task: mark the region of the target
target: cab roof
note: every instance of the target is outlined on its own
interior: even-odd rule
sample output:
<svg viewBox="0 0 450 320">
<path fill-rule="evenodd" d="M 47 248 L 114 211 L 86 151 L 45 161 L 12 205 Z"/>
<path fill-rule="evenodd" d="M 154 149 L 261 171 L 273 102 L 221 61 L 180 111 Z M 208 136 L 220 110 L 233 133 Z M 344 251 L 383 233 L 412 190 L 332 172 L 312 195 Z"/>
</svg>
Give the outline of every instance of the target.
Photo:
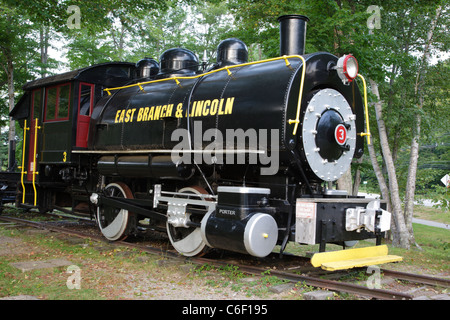
<svg viewBox="0 0 450 320">
<path fill-rule="evenodd" d="M 10 113 L 9 116 L 16 120 L 27 118 L 29 115 L 29 106 L 31 91 L 37 89 L 45 87 L 51 87 L 61 83 L 65 83 L 77 80 L 80 81 L 100 85 L 104 87 L 114 87 L 126 85 L 136 78 L 136 68 L 134 63 L 126 62 L 109 62 L 86 67 L 75 70 L 42 78 L 28 82 L 23 87 L 24 93 Z"/>
<path fill-rule="evenodd" d="M 120 85 L 135 78 L 135 64 L 128 62 L 108 62 L 75 70 L 38 79 L 27 83 L 23 86 L 23 90 L 26 91 L 37 89 L 37 88 L 50 86 L 69 81 L 76 80 L 97 84 L 101 84 L 106 87 Z"/>
</svg>

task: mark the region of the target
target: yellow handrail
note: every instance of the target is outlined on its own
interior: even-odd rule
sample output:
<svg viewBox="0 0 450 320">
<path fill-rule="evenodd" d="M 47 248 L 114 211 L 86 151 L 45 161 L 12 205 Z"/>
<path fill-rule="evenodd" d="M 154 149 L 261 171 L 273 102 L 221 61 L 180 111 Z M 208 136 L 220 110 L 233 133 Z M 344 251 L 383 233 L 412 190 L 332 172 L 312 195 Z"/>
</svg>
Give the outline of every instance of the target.
<svg viewBox="0 0 450 320">
<path fill-rule="evenodd" d="M 145 82 L 141 82 L 134 84 L 118 87 L 103 89 L 110 95 L 112 95 L 110 91 L 124 89 L 133 87 L 138 86 L 143 91 L 142 85 L 168 81 L 175 81 L 178 85 L 180 84 L 178 80 L 194 79 L 199 78 L 215 73 L 223 71 L 227 71 L 228 75 L 232 75 L 230 69 L 238 68 L 240 67 L 258 64 L 274 61 L 281 60 L 285 60 L 287 68 L 291 65 L 287 60 L 293 58 L 298 58 L 304 61 L 304 58 L 298 55 L 292 55 L 288 56 L 285 56 L 267 59 L 253 62 L 249 62 L 241 64 L 228 66 L 201 74 L 193 76 L 189 76 L 173 77 L 149 81 Z"/>
<path fill-rule="evenodd" d="M 24 121 L 23 136 L 23 147 L 22 158 L 21 173 L 21 183 L 23 190 L 22 204 L 26 203 L 25 202 L 25 187 L 23 179 L 24 178 L 24 174 L 28 174 L 26 173 L 28 172 L 24 171 L 25 165 L 25 155 L 26 137 L 26 130 L 27 130 L 31 129 L 26 127 L 27 122 L 26 118 Z"/>
<path fill-rule="evenodd" d="M 193 76 L 177 77 L 173 77 L 162 79 L 154 80 L 145 82 L 141 82 L 134 84 L 125 86 L 103 89 L 111 96 L 111 91 L 129 88 L 137 86 L 143 91 L 142 85 L 174 80 L 178 86 L 180 84 L 179 80 L 184 79 L 194 79 L 206 76 L 215 73 L 223 71 L 227 72 L 229 76 L 232 76 L 230 69 L 246 66 L 281 60 L 284 60 L 286 64 L 286 67 L 290 67 L 290 63 L 287 59 L 297 58 L 302 60 L 302 74 L 300 86 L 299 98 L 297 107 L 296 118 L 295 120 L 289 119 L 288 122 L 290 124 L 295 123 L 293 135 L 296 135 L 299 123 L 300 123 L 299 116 L 300 118 L 301 103 L 302 99 L 306 68 L 306 61 L 302 56 L 298 55 L 289 55 L 252 62 L 245 63 L 236 65 L 228 66 L 215 70 L 210 71 L 202 74 Z"/>
<path fill-rule="evenodd" d="M 298 56 L 302 61 L 303 62 L 302 71 L 302 75 L 300 84 L 300 88 L 298 102 L 297 107 L 296 118 L 295 120 L 289 119 L 288 122 L 290 124 L 295 123 L 293 134 L 295 136 L 297 132 L 298 126 L 300 122 L 299 116 L 300 117 L 301 106 L 303 91 L 304 82 L 305 78 L 306 66 L 306 62 L 304 58 L 300 56 Z"/>
<path fill-rule="evenodd" d="M 38 172 L 36 172 L 36 159 L 37 139 L 37 130 L 41 128 L 42 127 L 38 126 L 38 120 L 36 117 L 35 122 L 34 142 L 33 162 L 33 166 L 32 181 L 34 192 L 34 206 L 36 206 L 37 202 L 37 192 L 35 182 L 35 177 Z"/>
<path fill-rule="evenodd" d="M 366 131 L 365 133 L 363 132 L 358 135 L 363 136 L 367 136 L 367 140 L 369 145 L 371 145 L 371 141 L 370 138 L 371 136 L 369 122 L 368 106 L 367 97 L 367 87 L 365 78 L 360 74 L 358 74 L 358 78 L 359 77 L 362 79 L 364 88 L 364 99 L 365 113 Z"/>
</svg>

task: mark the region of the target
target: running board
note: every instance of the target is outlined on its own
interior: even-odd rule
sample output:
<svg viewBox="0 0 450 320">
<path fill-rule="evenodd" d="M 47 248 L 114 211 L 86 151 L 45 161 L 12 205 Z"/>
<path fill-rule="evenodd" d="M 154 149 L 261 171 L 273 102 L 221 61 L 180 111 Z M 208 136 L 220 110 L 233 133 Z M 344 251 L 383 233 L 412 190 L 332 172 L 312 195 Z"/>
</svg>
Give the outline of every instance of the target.
<svg viewBox="0 0 450 320">
<path fill-rule="evenodd" d="M 373 265 L 402 261 L 402 257 L 393 255 L 388 255 L 388 247 L 384 244 L 379 246 L 367 247 L 363 248 L 351 249 L 318 253 L 314 254 L 311 260 L 311 264 L 315 267 L 320 267 L 325 270 L 332 271 L 348 269 Z"/>
</svg>

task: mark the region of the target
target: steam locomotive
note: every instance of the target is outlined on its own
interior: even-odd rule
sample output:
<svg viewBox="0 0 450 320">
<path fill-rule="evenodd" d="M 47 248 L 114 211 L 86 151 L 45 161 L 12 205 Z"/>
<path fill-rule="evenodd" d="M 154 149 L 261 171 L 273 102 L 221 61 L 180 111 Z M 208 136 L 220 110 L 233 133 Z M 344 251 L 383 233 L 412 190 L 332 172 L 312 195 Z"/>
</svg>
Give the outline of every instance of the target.
<svg viewBox="0 0 450 320">
<path fill-rule="evenodd" d="M 390 224 L 390 213 L 381 208 L 382 204 L 351 196 L 342 191 L 328 188 L 330 182 L 336 181 L 350 168 L 352 159 L 363 156 L 365 131 L 364 103 L 355 79 L 358 75 L 358 62 L 351 54 L 340 58 L 325 52 L 304 54 L 307 17 L 298 15 L 280 16 L 280 57 L 248 63 L 248 49 L 242 41 L 232 38 L 222 41 L 217 48 L 217 62 L 209 68 L 203 66 L 195 54 L 186 49 L 176 48 L 165 51 L 158 62 L 147 57 L 136 64 L 123 62 L 101 64 L 32 81 L 23 86 L 25 93 L 10 114 L 24 129 L 23 158 L 19 191 L 16 201 L 21 206 L 37 207 L 42 211 L 71 208 L 80 213 L 84 208 L 94 216 L 104 237 L 110 241 L 121 240 L 132 234 L 155 230 L 167 232 L 172 245 L 182 256 L 202 255 L 209 247 L 265 257 L 279 244 L 282 253 L 290 240 L 303 244 L 320 244 L 319 251 L 325 252 L 327 242 L 349 246 L 362 239 L 377 238 L 377 245 Z"/>
</svg>

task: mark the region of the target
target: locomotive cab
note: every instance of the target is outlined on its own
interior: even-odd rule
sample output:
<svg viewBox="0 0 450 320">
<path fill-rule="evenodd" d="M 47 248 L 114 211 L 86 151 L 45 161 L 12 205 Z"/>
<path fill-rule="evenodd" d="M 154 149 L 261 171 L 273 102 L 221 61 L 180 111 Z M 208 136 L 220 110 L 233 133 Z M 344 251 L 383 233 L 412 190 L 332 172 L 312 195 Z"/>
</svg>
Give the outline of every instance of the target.
<svg viewBox="0 0 450 320">
<path fill-rule="evenodd" d="M 21 202 L 37 206 L 37 197 L 45 197 L 44 187 L 50 184 L 54 186 L 60 185 L 62 189 L 76 175 L 81 176 L 87 173 L 75 170 L 83 160 L 79 155 L 72 154 L 73 150 L 86 149 L 89 132 L 89 125 L 94 105 L 104 94 L 104 87 L 122 85 L 128 83 L 135 77 L 135 65 L 130 63 L 107 63 L 81 69 L 28 82 L 22 89 L 26 91 L 9 115 L 19 122 L 24 131 L 23 163 L 20 169 L 23 180 L 23 189 L 27 190 L 22 196 Z"/>
</svg>

